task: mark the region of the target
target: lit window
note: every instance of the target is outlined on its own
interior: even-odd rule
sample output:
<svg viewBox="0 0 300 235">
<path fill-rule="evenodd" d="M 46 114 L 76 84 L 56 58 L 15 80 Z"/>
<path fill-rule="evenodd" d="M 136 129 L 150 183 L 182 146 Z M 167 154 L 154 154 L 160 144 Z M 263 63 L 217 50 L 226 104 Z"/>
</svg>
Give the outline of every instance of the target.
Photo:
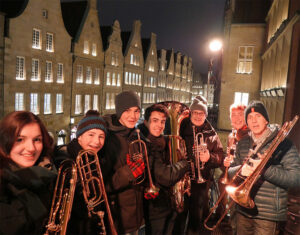
<svg viewBox="0 0 300 235">
<path fill-rule="evenodd" d="M 85 95 L 84 111 L 85 114 L 89 109 L 90 111 L 90 95 Z"/>
<path fill-rule="evenodd" d="M 106 85 L 111 85 L 110 74 L 110 72 L 107 72 L 106 81 Z"/>
<path fill-rule="evenodd" d="M 25 80 L 25 58 L 23 57 L 17 56 L 16 61 L 16 79 L 19 80 Z"/>
<path fill-rule="evenodd" d="M 39 114 L 39 109 L 38 94 L 36 93 L 31 93 L 30 96 L 30 111 L 35 114 Z"/>
<path fill-rule="evenodd" d="M 117 85 L 119 88 L 121 84 L 121 80 L 119 72 L 117 75 Z"/>
<path fill-rule="evenodd" d="M 92 82 L 92 72 L 91 67 L 87 67 L 86 74 L 86 84 L 91 84 Z"/>
<path fill-rule="evenodd" d="M 116 74 L 114 73 L 112 73 L 112 84 L 111 82 L 112 86 L 116 86 Z"/>
<path fill-rule="evenodd" d="M 100 69 L 98 68 L 95 69 L 94 78 L 94 84 L 99 85 L 100 83 Z"/>
<path fill-rule="evenodd" d="M 38 81 L 40 80 L 39 73 L 39 60 L 37 59 L 32 59 L 32 73 L 31 80 L 34 81 Z"/>
<path fill-rule="evenodd" d="M 252 73 L 252 69 L 253 53 L 254 47 L 252 46 L 241 46 L 240 45 L 239 50 L 237 65 L 237 73 L 245 73 L 249 74 Z"/>
<path fill-rule="evenodd" d="M 130 56 L 130 64 L 134 64 L 135 62 L 135 57 L 132 53 Z"/>
<path fill-rule="evenodd" d="M 128 84 L 128 72 L 125 72 L 125 84 Z"/>
<path fill-rule="evenodd" d="M 94 95 L 93 98 L 93 110 L 98 110 L 99 109 L 98 96 L 99 95 Z"/>
<path fill-rule="evenodd" d="M 50 61 L 46 61 L 45 76 L 45 82 L 46 82 L 48 83 L 53 81 L 52 74 L 52 62 Z"/>
<path fill-rule="evenodd" d="M 15 111 L 21 111 L 25 110 L 24 101 L 24 93 L 16 93 L 15 96 Z"/>
<path fill-rule="evenodd" d="M 63 111 L 63 95 L 61 94 L 56 94 L 56 113 L 62 113 Z"/>
<path fill-rule="evenodd" d="M 75 114 L 79 114 L 82 113 L 81 97 L 81 96 L 82 95 L 76 95 L 75 98 Z"/>
<path fill-rule="evenodd" d="M 44 96 L 44 114 L 50 114 L 52 112 L 51 109 L 51 94 L 49 93 L 45 93 Z"/>
<path fill-rule="evenodd" d="M 89 54 L 89 45 L 88 41 L 84 41 L 84 48 L 83 53 L 85 54 Z"/>
<path fill-rule="evenodd" d="M 32 45 L 32 48 L 37 49 L 41 49 L 41 40 L 40 36 L 41 38 L 40 30 L 38 29 L 33 29 Z"/>
<path fill-rule="evenodd" d="M 76 82 L 79 83 L 83 83 L 83 66 L 81 65 L 77 65 L 77 71 Z"/>
<path fill-rule="evenodd" d="M 64 83 L 63 68 L 63 64 L 62 63 L 58 63 L 57 78 L 57 83 Z"/>
<path fill-rule="evenodd" d="M 243 104 L 247 106 L 248 104 L 249 97 L 249 93 L 235 92 L 234 103 L 239 104 Z"/>
<path fill-rule="evenodd" d="M 113 93 L 106 93 L 106 102 L 105 109 L 109 110 L 111 109 L 115 109 L 115 95 L 117 94 Z"/>
<path fill-rule="evenodd" d="M 54 50 L 53 43 L 53 34 L 49 33 L 47 33 L 46 36 L 46 51 L 51 52 L 55 51 Z"/>
<path fill-rule="evenodd" d="M 97 56 L 97 48 L 95 43 L 93 43 L 92 46 L 92 54 L 93 56 Z"/>
</svg>

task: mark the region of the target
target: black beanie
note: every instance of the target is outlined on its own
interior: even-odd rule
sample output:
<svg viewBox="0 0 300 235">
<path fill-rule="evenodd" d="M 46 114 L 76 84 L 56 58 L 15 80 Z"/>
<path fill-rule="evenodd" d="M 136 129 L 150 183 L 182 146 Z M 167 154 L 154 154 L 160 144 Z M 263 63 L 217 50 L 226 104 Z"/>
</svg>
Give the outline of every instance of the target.
<svg viewBox="0 0 300 235">
<path fill-rule="evenodd" d="M 117 117 L 120 118 L 123 112 L 132 107 L 138 107 L 140 110 L 141 108 L 141 103 L 140 98 L 135 91 L 124 91 L 117 95 L 115 99 L 115 108 Z"/>
<path fill-rule="evenodd" d="M 254 100 L 253 102 L 252 100 L 246 108 L 244 112 L 245 114 L 245 120 L 247 125 L 248 125 L 247 121 L 247 117 L 250 112 L 256 112 L 260 113 L 269 123 L 269 119 L 267 111 L 264 105 L 261 101 L 258 101 Z"/>
</svg>

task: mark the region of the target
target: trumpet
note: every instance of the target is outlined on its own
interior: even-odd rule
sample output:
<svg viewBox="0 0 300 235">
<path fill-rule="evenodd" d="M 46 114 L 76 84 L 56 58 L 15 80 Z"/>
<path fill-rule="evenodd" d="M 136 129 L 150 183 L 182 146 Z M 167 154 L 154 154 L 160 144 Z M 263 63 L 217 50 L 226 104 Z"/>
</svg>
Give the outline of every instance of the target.
<svg viewBox="0 0 300 235">
<path fill-rule="evenodd" d="M 200 160 L 200 155 L 207 151 L 207 145 L 204 141 L 203 133 L 200 132 L 196 134 L 195 127 L 196 126 L 193 126 L 194 144 L 194 149 L 193 149 L 195 160 L 195 165 L 192 170 L 193 173 L 192 178 L 194 180 L 196 179 L 195 170 L 196 168 L 197 170 L 197 181 L 195 181 L 199 184 L 206 182 L 206 180 L 202 177 L 201 172 L 201 170 L 203 170 L 205 166 L 205 163 Z M 200 139 L 199 141 L 199 137 L 200 135 Z"/>
<path fill-rule="evenodd" d="M 145 142 L 140 138 L 140 130 L 138 129 L 136 129 L 138 139 L 133 141 L 129 144 L 129 154 L 133 161 L 138 161 L 136 160 L 141 159 L 145 161 L 146 163 L 147 172 L 149 180 L 149 188 L 148 186 L 145 190 L 145 193 L 155 194 L 159 192 L 160 189 L 153 184 L 153 181 L 151 175 L 150 169 L 148 156 L 147 149 Z M 145 171 L 143 177 L 138 183 L 138 184 L 142 182 L 145 178 Z"/>
<path fill-rule="evenodd" d="M 77 179 L 77 171 L 76 164 L 71 160 L 65 160 L 61 165 L 58 171 L 58 176 L 56 182 L 51 208 L 50 214 L 48 222 L 46 226 L 46 230 L 45 235 L 56 234 L 65 235 L 67 230 L 68 221 L 69 221 L 72 208 Z"/>
<path fill-rule="evenodd" d="M 89 218 L 94 214 L 98 216 L 100 220 L 98 224 L 103 230 L 99 233 L 103 235 L 107 234 L 104 223 L 104 212 L 100 210 L 94 210 L 100 203 L 104 202 L 107 214 L 110 227 L 110 231 L 112 235 L 117 235 L 117 233 L 113 221 L 111 211 L 109 205 L 104 183 L 101 169 L 98 158 L 97 153 L 91 150 L 85 150 L 87 151 L 81 150 L 76 159 L 78 169 L 83 190 L 83 195 L 87 206 Z"/>
<path fill-rule="evenodd" d="M 253 172 L 246 178 L 240 175 L 242 169 L 245 164 L 248 164 L 249 159 L 258 153 L 261 149 L 261 145 L 257 147 L 255 151 L 251 151 L 246 159 L 242 165 L 233 177 L 231 182 L 236 182 L 236 179 L 244 179 L 239 185 L 240 186 L 234 186 L 230 185 L 226 186 L 225 191 L 221 195 L 215 205 L 211 210 L 208 216 L 204 221 L 204 226 L 210 230 L 214 230 L 221 222 L 232 206 L 234 202 L 245 208 L 253 208 L 255 205 L 254 201 L 251 199 L 250 194 L 251 190 L 257 181 L 263 170 L 277 148 L 278 146 L 287 136 L 296 123 L 300 116 L 296 115 L 292 121 L 285 122 L 278 132 L 276 136 L 266 150 L 262 154 L 261 162 L 257 165 Z M 232 200 L 223 214 L 214 226 L 210 227 L 207 224 L 208 220 L 219 205 L 226 193 L 229 195 Z"/>
</svg>

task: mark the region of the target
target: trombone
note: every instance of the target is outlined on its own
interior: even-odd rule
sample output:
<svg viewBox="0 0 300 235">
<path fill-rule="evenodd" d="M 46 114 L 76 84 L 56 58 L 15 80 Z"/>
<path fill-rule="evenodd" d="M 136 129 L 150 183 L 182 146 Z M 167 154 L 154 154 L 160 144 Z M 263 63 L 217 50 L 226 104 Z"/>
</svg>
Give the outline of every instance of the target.
<svg viewBox="0 0 300 235">
<path fill-rule="evenodd" d="M 257 181 L 262 172 L 272 155 L 279 145 L 287 136 L 296 123 L 299 117 L 297 114 L 292 121 L 285 122 L 278 132 L 276 136 L 266 150 L 262 154 L 261 162 L 258 165 L 254 170 L 248 177 L 244 177 L 240 175 L 241 170 L 245 164 L 248 164 L 248 160 L 253 156 L 255 156 L 261 149 L 260 145 L 254 152 L 250 151 L 249 155 L 234 176 L 231 182 L 234 182 L 237 177 L 241 179 L 245 178 L 238 186 L 234 186 L 230 185 L 226 186 L 225 191 L 221 195 L 215 205 L 211 210 L 208 216 L 204 221 L 204 226 L 209 230 L 214 230 L 221 222 L 233 204 L 235 202 L 241 206 L 247 208 L 253 208 L 255 205 L 254 201 L 250 197 L 250 192 L 253 186 Z M 219 205 L 226 193 L 232 199 L 228 207 L 220 218 L 214 226 L 210 227 L 207 224 L 209 219 Z"/>
</svg>

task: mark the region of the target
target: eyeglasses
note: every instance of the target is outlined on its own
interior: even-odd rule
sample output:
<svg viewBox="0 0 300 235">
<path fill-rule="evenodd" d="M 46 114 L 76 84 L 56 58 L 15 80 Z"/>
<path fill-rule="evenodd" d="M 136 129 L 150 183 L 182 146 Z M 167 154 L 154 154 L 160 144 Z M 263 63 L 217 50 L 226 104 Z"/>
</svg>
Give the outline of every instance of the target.
<svg viewBox="0 0 300 235">
<path fill-rule="evenodd" d="M 204 112 L 200 112 L 194 111 L 193 110 L 192 115 L 199 116 L 205 116 L 205 113 Z"/>
</svg>

